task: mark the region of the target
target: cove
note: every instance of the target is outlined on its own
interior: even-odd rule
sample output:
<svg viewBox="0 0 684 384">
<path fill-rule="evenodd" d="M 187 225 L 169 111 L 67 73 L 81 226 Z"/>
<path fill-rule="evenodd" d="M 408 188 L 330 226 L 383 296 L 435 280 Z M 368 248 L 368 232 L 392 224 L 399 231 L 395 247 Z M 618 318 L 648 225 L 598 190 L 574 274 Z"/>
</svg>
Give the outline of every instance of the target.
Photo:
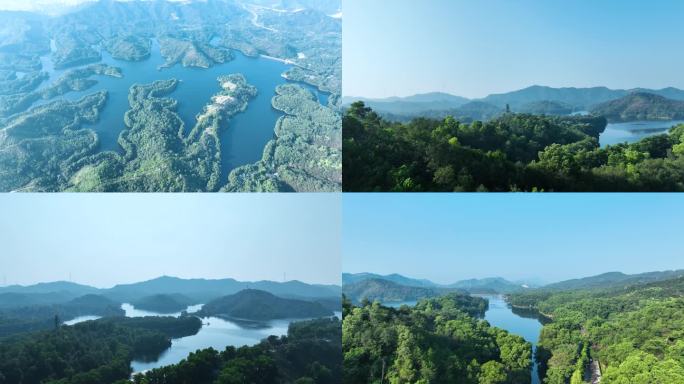
<svg viewBox="0 0 684 384">
<path fill-rule="evenodd" d="M 271 107 L 271 102 L 277 86 L 289 82 L 281 75 L 292 66 L 279 61 L 260 57 L 249 57 L 233 49 L 234 60 L 207 68 L 190 68 L 177 64 L 171 67 L 158 69 L 166 60 L 161 56 L 158 43 L 153 38 L 150 56 L 144 60 L 135 62 L 115 59 L 105 50 L 101 50 L 102 59 L 101 63 L 120 68 L 124 77 L 118 78 L 107 76 L 94 76 L 98 83 L 85 91 L 71 92 L 56 98 L 36 102 L 32 106 L 49 103 L 57 99 L 77 100 L 84 96 L 102 90 L 108 91 L 108 98 L 97 123 L 87 126 L 96 132 L 100 140 L 100 151 L 122 151 L 117 141 L 120 133 L 125 127 L 123 121 L 124 114 L 130 107 L 128 101 L 129 88 L 135 84 L 145 84 L 173 78 L 180 80 L 178 87 L 170 96 L 178 101 L 178 113 L 185 125 L 185 132 L 189 132 L 195 124 L 197 116 L 213 95 L 221 90 L 217 79 L 221 74 L 242 73 L 249 83 L 257 87 L 258 95 L 250 101 L 247 109 L 230 119 L 220 134 L 222 150 L 221 169 L 221 180 L 226 180 L 228 174 L 233 168 L 260 160 L 266 143 L 273 138 L 276 121 L 283 113 Z M 55 69 L 48 55 L 41 57 L 43 70 L 49 74 L 49 79 L 41 84 L 40 89 L 47 87 L 64 73 L 77 67 L 62 69 Z M 298 83 L 311 91 L 318 99 L 321 104 L 327 105 L 329 95 L 307 84 Z M 55 48 L 52 42 L 51 49 Z"/>
<path fill-rule="evenodd" d="M 485 319 L 493 326 L 506 330 L 511 333 L 522 337 L 527 341 L 532 343 L 533 352 L 533 356 L 536 351 L 536 345 L 543 325 L 535 316 L 518 311 L 512 309 L 501 295 L 472 295 L 487 299 L 489 303 L 488 309 L 485 313 Z M 538 365 L 536 361 L 533 357 L 532 375 L 532 384 L 537 384 L 541 383 L 538 373 Z"/>
<path fill-rule="evenodd" d="M 625 142 L 630 143 L 638 141 L 646 137 L 655 135 L 665 133 L 673 126 L 684 123 L 684 121 L 679 120 L 675 121 L 642 121 L 619 123 L 609 123 L 604 131 L 600 134 L 599 141 L 601 147 L 605 147 L 608 145 L 613 145 Z"/>
</svg>

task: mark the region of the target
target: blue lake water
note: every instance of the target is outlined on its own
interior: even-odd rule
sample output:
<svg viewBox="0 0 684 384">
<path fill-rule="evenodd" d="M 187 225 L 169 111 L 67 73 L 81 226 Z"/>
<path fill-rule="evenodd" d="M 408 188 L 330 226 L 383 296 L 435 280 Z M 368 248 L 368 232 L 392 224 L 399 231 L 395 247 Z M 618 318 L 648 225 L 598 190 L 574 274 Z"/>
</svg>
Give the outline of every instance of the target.
<svg viewBox="0 0 684 384">
<path fill-rule="evenodd" d="M 119 135 L 124 128 L 123 116 L 129 108 L 128 93 L 130 86 L 134 84 L 146 84 L 154 81 L 175 78 L 180 80 L 179 87 L 169 96 L 179 100 L 178 112 L 184 123 L 187 133 L 196 123 L 196 116 L 209 101 L 212 96 L 221 90 L 217 78 L 222 75 L 234 73 L 242 73 L 249 83 L 257 87 L 258 95 L 250 101 L 246 111 L 238 114 L 228 121 L 220 135 L 223 155 L 221 165 L 222 173 L 221 180 L 225 180 L 230 170 L 238 166 L 258 161 L 262 156 L 264 145 L 273 138 L 275 123 L 282 113 L 272 108 L 271 100 L 278 85 L 289 82 L 281 76 L 291 66 L 279 61 L 262 58 L 248 57 L 237 51 L 233 51 L 235 57 L 232 61 L 205 69 L 201 68 L 189 68 L 178 65 L 168 68 L 158 69 L 165 61 L 160 53 L 158 43 L 153 40 L 151 55 L 147 60 L 135 62 L 114 59 L 106 51 L 102 51 L 102 63 L 121 68 L 124 77 L 94 76 L 98 83 L 93 87 L 81 92 L 72 92 L 60 97 L 70 100 L 75 100 L 100 90 L 108 90 L 108 99 L 98 122 L 90 127 L 96 131 L 100 139 L 100 150 L 122 151 L 117 142 Z M 48 55 L 41 58 L 44 70 L 50 74 L 50 79 L 39 87 L 43 88 L 70 69 L 55 69 Z M 307 84 L 299 83 L 314 93 L 322 104 L 327 105 L 329 95 Z M 52 99 L 48 101 L 42 100 L 33 105 L 45 104 L 56 99 Z"/>
<path fill-rule="evenodd" d="M 485 319 L 493 326 L 506 330 L 511 333 L 522 337 L 533 345 L 533 351 L 536 351 L 536 346 L 542 325 L 536 318 L 530 318 L 521 316 L 513 312 L 509 305 L 506 302 L 503 296 L 495 295 L 476 295 L 485 298 L 489 300 L 489 307 L 485 314 Z M 533 359 L 532 376 L 532 384 L 540 384 L 537 362 Z"/>
<path fill-rule="evenodd" d="M 609 123 L 604 131 L 600 136 L 599 141 L 601 147 L 626 142 L 630 143 L 635 142 L 649 136 L 665 133 L 673 126 L 684 123 L 684 121 L 635 121 L 637 122 L 615 123 Z"/>
<path fill-rule="evenodd" d="M 234 346 L 255 345 L 265 338 L 271 335 L 281 336 L 286 335 L 290 322 L 299 321 L 304 319 L 287 319 L 273 320 L 259 323 L 241 324 L 217 317 L 206 317 L 201 318 L 203 325 L 197 334 L 180 338 L 172 339 L 172 345 L 154 360 L 132 360 L 131 367 L 134 374 L 163 366 L 177 363 L 186 358 L 188 354 L 197 350 L 211 347 L 219 351 L 223 350 L 228 346 Z M 181 312 L 165 314 L 138 309 L 128 303 L 124 303 L 121 307 L 125 312 L 125 317 L 166 316 L 180 317 Z M 64 323 L 66 325 L 72 325 L 83 321 L 96 320 L 100 316 L 80 316 Z M 204 304 L 188 306 L 186 312 L 191 313 L 199 311 Z M 341 319 L 341 312 L 334 312 L 335 316 Z"/>
</svg>

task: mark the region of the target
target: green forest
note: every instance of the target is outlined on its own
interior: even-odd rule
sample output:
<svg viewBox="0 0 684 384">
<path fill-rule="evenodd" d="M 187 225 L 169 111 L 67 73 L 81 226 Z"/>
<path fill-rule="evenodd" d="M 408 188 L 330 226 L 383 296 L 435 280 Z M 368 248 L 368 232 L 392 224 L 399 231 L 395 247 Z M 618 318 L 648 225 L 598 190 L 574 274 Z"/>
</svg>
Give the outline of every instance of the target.
<svg viewBox="0 0 684 384">
<path fill-rule="evenodd" d="M 507 113 L 491 121 L 463 123 L 450 116 L 440 120 L 420 118 L 404 123 L 386 121 L 361 102 L 354 102 L 343 115 L 343 190 L 352 192 L 391 191 L 399 192 L 418 191 L 684 191 L 684 125 L 672 127 L 667 134 L 654 135 L 630 144 L 619 144 L 600 148 L 598 140 L 599 134 L 605 129 L 607 121 L 604 117 L 582 116 L 553 116 Z"/>
<path fill-rule="evenodd" d="M 516 307 L 537 310 L 550 321 L 545 324 L 540 335 L 536 358 L 540 364 L 540 372 L 546 384 L 582 383 L 588 364 L 592 361 L 599 365 L 602 373 L 601 384 L 646 383 L 684 383 L 684 338 L 684 277 L 649 283 L 578 289 L 564 291 L 536 290 L 528 293 L 514 294 L 509 297 L 510 303 Z"/>
<path fill-rule="evenodd" d="M 351 383 L 497 383 L 527 383 L 531 382 L 532 346 L 521 337 L 511 334 L 504 330 L 490 326 L 488 322 L 481 319 L 488 305 L 486 299 L 455 293 L 439 297 L 420 300 L 415 307 L 403 306 L 397 309 L 365 300 L 357 307 L 345 298 L 343 305 L 343 324 L 342 343 L 344 355 L 344 383 Z"/>
<path fill-rule="evenodd" d="M 136 358 L 154 358 L 171 346 L 171 337 L 180 337 L 195 334 L 201 327 L 201 319 L 194 317 L 173 318 L 166 317 L 126 318 L 122 317 L 83 322 L 72 326 L 62 326 L 55 316 L 53 329 L 13 337 L 2 341 L 0 351 L 0 383 L 5 384 L 97 384 L 110 383 L 127 378 L 131 375 L 130 362 Z"/>
</svg>

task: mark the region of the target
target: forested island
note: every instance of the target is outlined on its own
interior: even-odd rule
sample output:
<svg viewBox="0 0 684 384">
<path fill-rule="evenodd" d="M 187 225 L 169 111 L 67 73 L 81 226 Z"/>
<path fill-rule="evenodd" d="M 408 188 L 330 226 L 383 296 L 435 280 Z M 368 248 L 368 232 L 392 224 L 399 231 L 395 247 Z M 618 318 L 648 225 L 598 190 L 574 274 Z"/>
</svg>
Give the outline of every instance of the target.
<svg viewBox="0 0 684 384">
<path fill-rule="evenodd" d="M 378 302 L 364 301 L 359 307 L 346 300 L 343 307 L 343 321 L 344 383 L 366 383 L 385 382 L 408 383 L 530 383 L 532 346 L 521 337 L 491 326 L 482 319 L 488 302 L 481 298 L 454 293 L 439 297 L 420 300 L 415 307 L 403 306 L 397 309 L 383 306 Z"/>
<path fill-rule="evenodd" d="M 630 276 L 614 273 L 573 281 L 571 285 L 544 287 L 536 291 L 510 295 L 509 302 L 514 306 L 536 311 L 548 320 L 542 329 L 536 356 L 544 383 L 553 384 L 596 382 L 596 377 L 605 384 L 635 382 L 644 383 L 671 383 L 684 382 L 684 344 L 680 338 L 684 328 L 684 274 L 681 270 Z"/>
<path fill-rule="evenodd" d="M 493 120 L 466 123 L 449 116 L 441 120 L 418 118 L 406 123 L 386 121 L 362 102 L 354 102 L 343 116 L 343 189 L 350 192 L 373 191 L 678 191 L 684 190 L 684 125 L 672 127 L 667 134 L 654 135 L 630 144 L 611 145 L 604 148 L 599 146 L 598 137 L 608 124 L 604 116 L 551 116 L 508 112 Z"/>
<path fill-rule="evenodd" d="M 222 316 L 242 320 L 266 320 L 277 319 L 333 316 L 332 310 L 327 309 L 321 304 L 317 302 L 293 299 L 289 299 L 278 297 L 268 292 L 252 289 L 245 289 L 233 295 L 221 297 L 206 303 L 198 314 L 201 316 Z"/>
<path fill-rule="evenodd" d="M 327 0 L 303 4 L 286 2 L 276 6 L 257 6 L 241 0 L 215 0 L 187 3 L 154 1 L 150 2 L 103 0 L 68 9 L 53 18 L 40 13 L 0 11 L 0 21 L 9 26 L 0 30 L 0 168 L 0 191 L 250 191 L 339 191 L 341 187 L 341 117 L 338 110 L 341 84 L 341 19 L 332 16 L 342 7 L 338 0 Z M 197 112 L 197 122 L 191 122 L 177 110 L 188 100 L 171 98 L 179 79 L 165 75 L 165 70 L 178 67 L 201 71 L 230 62 L 241 54 L 252 60 L 277 60 L 287 65 L 279 77 L 284 84 L 277 92 L 272 106 L 286 114 L 274 128 L 274 139 L 263 148 L 263 160 L 251 165 L 253 158 L 236 164 L 236 172 L 231 178 L 226 165 L 233 156 L 221 152 L 222 132 L 230 128 L 230 118 L 247 109 L 247 102 L 258 94 L 255 86 L 227 78 L 240 75 L 226 71 L 218 76 L 219 91 Z M 104 87 L 97 77 L 128 77 L 111 62 L 143 62 L 159 55 L 163 58 L 149 78 L 130 86 L 130 110 L 123 115 L 102 114 L 103 110 L 122 103 L 105 98 L 112 83 Z M 104 96 L 104 100 L 95 108 L 81 107 L 82 101 Z M 301 82 L 329 96 L 320 103 Z M 269 86 L 258 91 L 269 96 L 276 91 Z M 164 99 L 148 105 L 146 97 Z M 17 134 L 17 125 L 27 134 Z M 87 93 L 97 84 L 97 92 Z M 53 120 L 43 126 L 43 119 Z M 125 123 L 126 129 L 116 138 Z"/>
</svg>

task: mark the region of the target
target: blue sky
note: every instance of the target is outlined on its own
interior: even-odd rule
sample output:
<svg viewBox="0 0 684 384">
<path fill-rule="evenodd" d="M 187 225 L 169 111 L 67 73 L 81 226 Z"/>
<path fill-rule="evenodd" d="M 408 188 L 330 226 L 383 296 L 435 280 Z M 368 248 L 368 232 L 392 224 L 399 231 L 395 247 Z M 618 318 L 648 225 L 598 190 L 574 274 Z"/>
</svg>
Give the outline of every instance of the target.
<svg viewBox="0 0 684 384">
<path fill-rule="evenodd" d="M 684 79 L 681 69 L 684 58 L 684 22 L 684 1 L 678 0 L 543 0 L 390 0 L 344 0 L 343 5 L 343 95 L 348 96 L 382 97 L 407 95 L 435 91 L 442 91 L 469 97 L 482 97 L 488 94 L 506 92 L 536 84 L 552 86 L 607 86 L 611 88 L 627 88 L 640 87 L 659 88 L 670 86 L 684 88 Z"/>
<path fill-rule="evenodd" d="M 288 281 L 296 279 L 311 283 L 340 283 L 340 227 L 341 215 L 339 194 L 1 194 L 0 202 L 0 282 L 27 284 L 43 281 L 68 280 L 70 273 L 74 282 L 104 287 L 169 275 L 187 278 L 220 278 L 231 277 L 241 280 L 269 280 L 282 281 L 284 272 Z"/>
<path fill-rule="evenodd" d="M 633 273 L 659 270 L 684 269 L 684 250 L 681 233 L 684 223 L 684 195 L 678 194 L 345 194 L 343 198 L 342 255 L 344 272 L 400 273 L 412 277 L 429 279 L 441 283 L 450 283 L 461 279 L 499 276 L 513 280 L 534 278 L 550 282 L 614 271 Z"/>
</svg>

